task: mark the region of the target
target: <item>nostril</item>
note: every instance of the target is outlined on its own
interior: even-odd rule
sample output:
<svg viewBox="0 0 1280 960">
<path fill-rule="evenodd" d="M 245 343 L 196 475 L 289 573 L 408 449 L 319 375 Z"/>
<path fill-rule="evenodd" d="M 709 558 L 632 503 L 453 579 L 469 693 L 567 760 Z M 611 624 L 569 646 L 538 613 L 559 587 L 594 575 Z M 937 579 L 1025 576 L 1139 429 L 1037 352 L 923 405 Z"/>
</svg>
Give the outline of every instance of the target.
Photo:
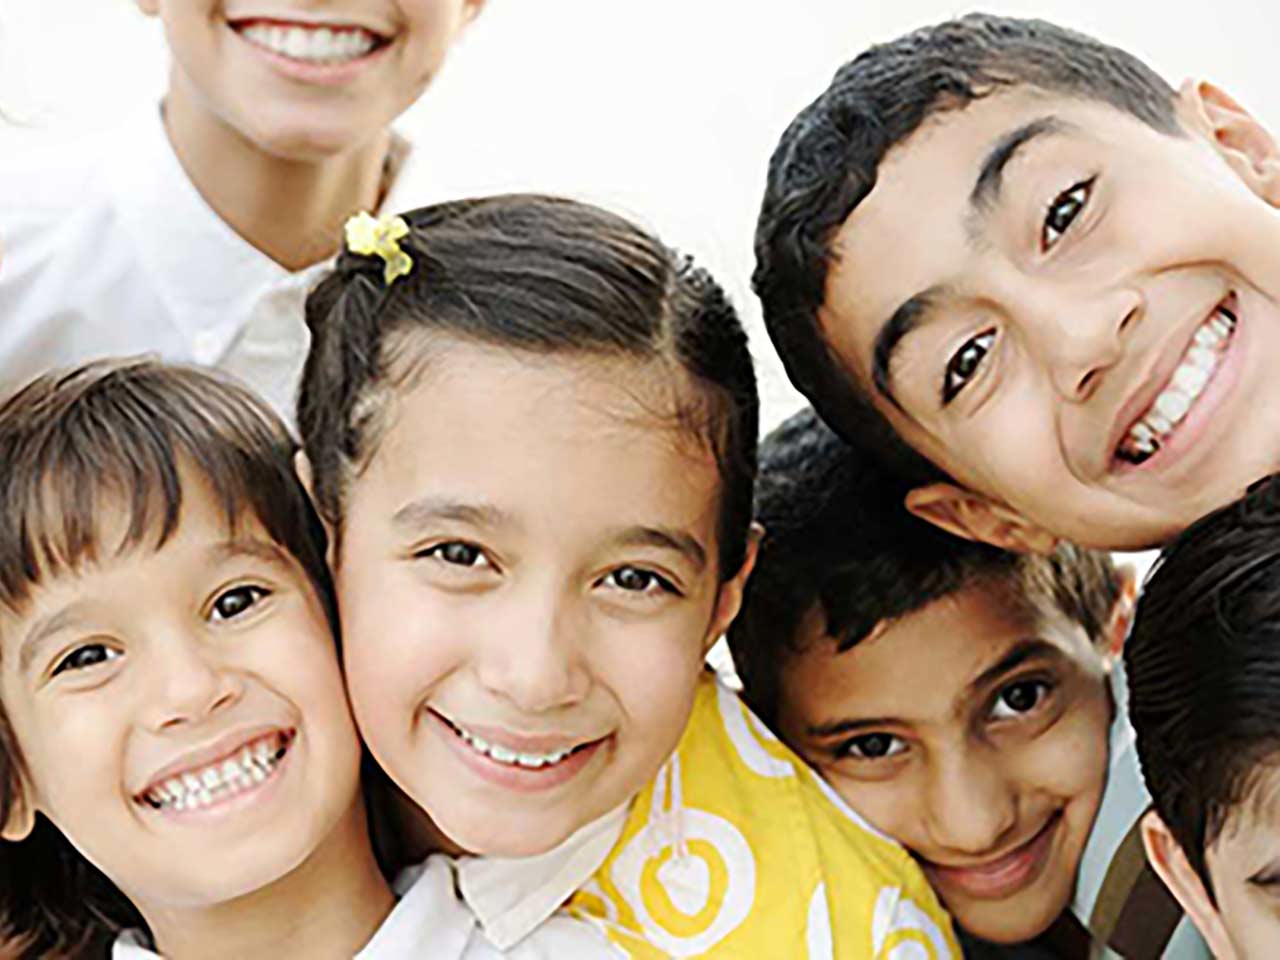
<svg viewBox="0 0 1280 960">
<path fill-rule="evenodd" d="M 1099 371 L 1095 369 L 1088 372 L 1079 382 L 1077 389 L 1077 394 L 1081 397 L 1087 397 L 1096 385 Z"/>
<path fill-rule="evenodd" d="M 1137 317 L 1139 313 L 1138 307 L 1133 307 L 1124 317 L 1121 322 L 1119 329 L 1119 333 L 1124 333 Z"/>
</svg>

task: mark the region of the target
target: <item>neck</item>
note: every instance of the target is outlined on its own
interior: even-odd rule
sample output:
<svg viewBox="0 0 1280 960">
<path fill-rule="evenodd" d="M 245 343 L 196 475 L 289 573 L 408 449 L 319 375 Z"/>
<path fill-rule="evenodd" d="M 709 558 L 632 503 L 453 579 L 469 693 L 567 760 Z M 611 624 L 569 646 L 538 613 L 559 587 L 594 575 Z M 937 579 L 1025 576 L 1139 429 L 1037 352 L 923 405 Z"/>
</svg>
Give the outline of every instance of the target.
<svg viewBox="0 0 1280 960">
<path fill-rule="evenodd" d="M 394 905 L 394 898 L 374 859 L 363 803 L 356 802 L 329 836 L 305 862 L 274 883 L 240 898 L 210 907 L 186 908 L 138 904 L 160 954 L 169 960 L 199 960 L 234 957 L 244 960 L 274 960 L 285 955 L 319 959 L 349 960 L 369 941 Z"/>
<path fill-rule="evenodd" d="M 340 153 L 316 159 L 292 159 L 269 154 L 202 105 L 175 66 L 165 104 L 165 128 L 176 155 L 194 186 L 217 215 L 250 244 L 289 270 L 302 269 L 337 253 L 341 226 L 348 217 L 361 210 L 375 211 L 380 202 L 391 139 L 390 131 Z"/>
<path fill-rule="evenodd" d="M 394 872 L 420 862 L 433 853 L 444 853 L 454 857 L 467 852 L 440 830 L 431 817 L 385 775 L 378 771 L 372 775 L 367 775 L 368 793 L 374 842 L 383 862 Z"/>
</svg>

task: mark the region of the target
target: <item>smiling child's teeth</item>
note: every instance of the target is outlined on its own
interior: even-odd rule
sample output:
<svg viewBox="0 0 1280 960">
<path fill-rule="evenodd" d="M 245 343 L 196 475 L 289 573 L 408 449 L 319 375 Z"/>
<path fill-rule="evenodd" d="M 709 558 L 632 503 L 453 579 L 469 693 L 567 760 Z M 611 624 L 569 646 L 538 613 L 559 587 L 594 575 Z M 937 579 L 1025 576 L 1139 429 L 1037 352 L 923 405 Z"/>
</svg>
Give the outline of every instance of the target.
<svg viewBox="0 0 1280 960">
<path fill-rule="evenodd" d="M 237 794 L 266 781 L 287 751 L 287 744 L 273 736 L 246 746 L 232 757 L 213 763 L 202 769 L 189 772 L 170 778 L 148 791 L 146 798 L 154 806 L 178 811 L 199 809 L 212 804 L 227 796 Z"/>
<path fill-rule="evenodd" d="M 1145 415 L 1133 424 L 1117 452 L 1131 462 L 1140 463 L 1157 450 L 1161 441 L 1182 421 L 1207 385 L 1223 356 L 1225 345 L 1235 327 L 1236 317 L 1221 306 L 1195 333 L 1192 343 L 1164 389 L 1157 397 Z"/>
<path fill-rule="evenodd" d="M 252 24 L 238 31 L 244 38 L 255 45 L 282 56 L 304 62 L 326 64 L 339 63 L 357 59 L 368 54 L 377 44 L 376 38 L 367 31 L 352 27 L 317 27 Z"/>
<path fill-rule="evenodd" d="M 537 769 L 559 763 L 573 753 L 573 747 L 547 754 L 522 753 L 499 745 L 489 743 L 481 738 L 454 725 L 461 739 L 478 752 L 499 763 L 531 769 Z"/>
</svg>

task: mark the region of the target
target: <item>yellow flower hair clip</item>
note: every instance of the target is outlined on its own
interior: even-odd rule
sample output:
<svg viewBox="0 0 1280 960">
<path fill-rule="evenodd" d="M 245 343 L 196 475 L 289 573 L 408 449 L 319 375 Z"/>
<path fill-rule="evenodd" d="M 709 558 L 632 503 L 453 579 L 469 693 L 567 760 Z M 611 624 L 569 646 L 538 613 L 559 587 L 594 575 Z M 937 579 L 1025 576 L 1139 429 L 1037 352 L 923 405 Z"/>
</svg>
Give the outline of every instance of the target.
<svg viewBox="0 0 1280 960">
<path fill-rule="evenodd" d="M 413 260 L 400 246 L 399 241 L 409 234 L 409 226 L 401 216 L 383 216 L 375 218 L 366 212 L 360 212 L 348 219 L 345 225 L 346 248 L 357 254 L 380 257 L 385 263 L 384 280 L 389 287 L 396 278 L 408 274 L 413 266 Z"/>
</svg>

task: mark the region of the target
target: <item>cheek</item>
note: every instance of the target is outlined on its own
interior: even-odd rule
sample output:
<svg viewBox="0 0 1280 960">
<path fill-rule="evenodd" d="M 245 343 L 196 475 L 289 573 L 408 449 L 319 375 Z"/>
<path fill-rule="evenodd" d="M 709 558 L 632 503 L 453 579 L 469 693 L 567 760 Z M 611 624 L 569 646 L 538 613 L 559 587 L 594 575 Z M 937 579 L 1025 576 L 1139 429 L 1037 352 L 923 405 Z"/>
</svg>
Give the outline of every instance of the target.
<svg viewBox="0 0 1280 960">
<path fill-rule="evenodd" d="M 703 668 L 700 633 L 686 618 L 672 618 L 677 622 L 634 627 L 616 632 L 596 648 L 607 653 L 594 657 L 592 667 L 594 683 L 606 687 L 621 710 L 633 744 L 656 748 L 662 743 L 674 744 L 687 722 L 699 676 Z"/>
<path fill-rule="evenodd" d="M 923 809 L 921 791 L 904 776 L 883 781 L 873 782 L 821 771 L 840 796 L 873 826 L 910 850 L 928 856 L 929 842 L 923 828 L 927 818 Z"/>
</svg>

